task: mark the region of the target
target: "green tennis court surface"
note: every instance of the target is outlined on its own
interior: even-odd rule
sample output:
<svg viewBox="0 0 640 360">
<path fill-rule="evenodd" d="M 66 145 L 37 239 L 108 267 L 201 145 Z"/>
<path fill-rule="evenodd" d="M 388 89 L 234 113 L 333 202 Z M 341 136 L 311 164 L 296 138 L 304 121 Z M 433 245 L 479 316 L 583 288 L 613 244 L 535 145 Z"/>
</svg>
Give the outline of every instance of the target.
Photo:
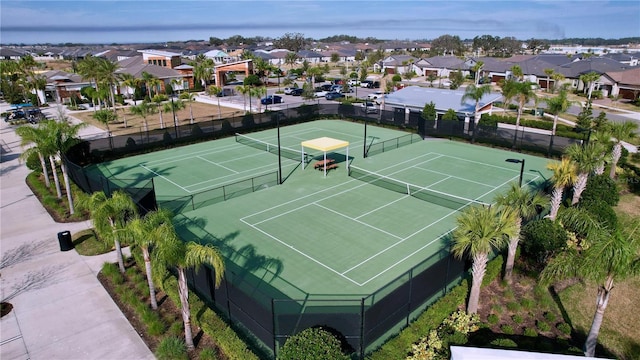
<svg viewBox="0 0 640 360">
<path fill-rule="evenodd" d="M 221 249 L 227 259 L 227 275 L 234 282 L 275 296 L 299 299 L 314 295 L 367 295 L 382 287 L 420 262 L 446 248 L 459 210 L 471 203 L 490 203 L 497 194 L 507 189 L 510 183 L 519 180 L 521 165 L 505 162 L 507 158 L 527 159 L 522 183 L 538 185 L 551 175 L 545 169 L 546 159 L 489 148 L 442 140 L 426 140 L 362 159 L 364 125 L 328 119 L 281 128 L 281 146 L 300 152 L 300 142 L 321 137 L 330 137 L 349 142 L 349 159 L 345 159 L 344 148 L 327 155 L 339 165 L 325 176 L 310 164 L 322 158 L 322 153 L 309 154 L 314 160 L 303 168 L 300 160 L 282 158 L 284 184 L 266 186 L 260 191 L 184 212 L 176 217 L 177 227 L 184 240 L 200 239 L 212 243 Z M 122 159 L 104 164 L 95 169 L 119 178 L 143 180 L 153 177 L 158 200 L 194 194 L 260 174 L 271 174 L 277 170 L 278 158 L 274 153 L 236 142 L 234 137 Z M 368 126 L 366 145 L 405 135 L 400 131 Z M 246 135 L 273 144 L 277 144 L 276 129 Z M 353 165 L 354 172 L 349 176 L 346 163 Z"/>
</svg>

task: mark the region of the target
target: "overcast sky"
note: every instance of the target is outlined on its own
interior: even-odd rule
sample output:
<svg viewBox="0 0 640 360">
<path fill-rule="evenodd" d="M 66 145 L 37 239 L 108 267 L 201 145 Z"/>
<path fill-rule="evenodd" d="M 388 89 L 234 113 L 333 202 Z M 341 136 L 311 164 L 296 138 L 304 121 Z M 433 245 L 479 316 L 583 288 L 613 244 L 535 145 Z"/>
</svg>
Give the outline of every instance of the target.
<svg viewBox="0 0 640 360">
<path fill-rule="evenodd" d="M 591 37 L 616 38 L 640 36 L 640 1 L 597 1 L 593 0 L 571 1 L 506 0 L 500 1 L 414 1 L 396 0 L 378 1 L 366 0 L 316 1 L 308 0 L 286 1 L 269 0 L 255 1 L 125 0 L 31 1 L 0 0 L 0 43 L 111 43 L 207 40 L 211 37 L 225 38 L 238 34 L 246 37 L 261 36 L 277 38 L 288 32 L 301 33 L 306 37 L 319 38 L 341 34 L 384 39 L 432 39 L 445 34 L 458 35 L 463 39 L 486 34 L 503 37 L 512 36 L 522 40 L 533 38 L 559 39 L 574 37 Z"/>
</svg>

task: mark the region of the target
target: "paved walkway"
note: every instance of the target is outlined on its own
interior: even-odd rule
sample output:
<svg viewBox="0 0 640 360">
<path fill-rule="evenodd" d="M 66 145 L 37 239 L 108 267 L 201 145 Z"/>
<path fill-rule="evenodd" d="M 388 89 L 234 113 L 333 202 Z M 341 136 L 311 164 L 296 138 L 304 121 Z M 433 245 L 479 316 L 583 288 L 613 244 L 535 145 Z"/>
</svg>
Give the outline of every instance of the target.
<svg viewBox="0 0 640 360">
<path fill-rule="evenodd" d="M 68 230 L 74 232 L 91 227 L 89 222 L 60 224 L 54 222 L 25 184 L 25 178 L 29 171 L 18 159 L 20 153 L 19 140 L 10 126 L 0 119 L 0 136 L 3 146 L 0 165 L 0 251 L 2 257 L 0 264 L 0 299 L 13 304 L 13 311 L 0 319 L 0 360 L 48 359 L 154 359 L 153 355 L 98 281 L 96 275 L 103 263 L 116 261 L 113 253 L 92 257 L 81 256 L 74 250 L 61 253 L 57 239 L 57 232 Z M 100 130 L 88 128 L 81 133 L 88 136 L 97 134 Z M 5 111 L 6 103 L 0 103 L 0 112 Z"/>
</svg>

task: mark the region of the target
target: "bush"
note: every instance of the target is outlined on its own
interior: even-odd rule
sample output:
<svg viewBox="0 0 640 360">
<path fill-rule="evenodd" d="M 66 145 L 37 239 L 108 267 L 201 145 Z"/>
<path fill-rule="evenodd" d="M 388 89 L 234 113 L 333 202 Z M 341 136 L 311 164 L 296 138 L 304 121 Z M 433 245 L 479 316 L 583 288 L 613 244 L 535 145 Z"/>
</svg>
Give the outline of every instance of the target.
<svg viewBox="0 0 640 360">
<path fill-rule="evenodd" d="M 189 360 L 188 356 L 186 346 L 182 340 L 178 338 L 174 337 L 168 337 L 163 339 L 156 350 L 155 355 L 158 360 Z"/>
<path fill-rule="evenodd" d="M 537 337 L 538 335 L 537 331 L 535 329 L 531 328 L 526 328 L 524 331 L 524 335 L 530 337 Z"/>
<path fill-rule="evenodd" d="M 546 332 L 550 330 L 550 325 L 543 321 L 539 320 L 535 322 L 537 327 L 540 331 Z"/>
<path fill-rule="evenodd" d="M 512 315 L 512 320 L 513 320 L 515 324 L 522 324 L 523 320 L 523 317 L 521 315 L 517 314 L 513 316 Z"/>
<path fill-rule="evenodd" d="M 510 339 L 503 338 L 499 338 L 492 341 L 490 344 L 497 347 L 513 348 L 517 348 L 517 343 Z"/>
<path fill-rule="evenodd" d="M 551 322 L 555 322 L 556 318 L 556 315 L 552 312 L 546 312 L 544 315 L 544 317 L 547 321 Z"/>
<path fill-rule="evenodd" d="M 533 299 L 528 299 L 526 298 L 521 300 L 521 304 L 522 308 L 526 310 L 530 310 L 534 308 L 536 306 L 535 301 L 531 300 Z"/>
<path fill-rule="evenodd" d="M 579 208 L 586 210 L 592 217 L 592 218 L 602 226 L 612 231 L 617 229 L 618 225 L 617 216 L 613 208 L 608 204 L 604 201 L 593 199 L 595 200 L 581 200 L 578 204 Z"/>
<path fill-rule="evenodd" d="M 33 153 L 32 153 L 28 156 L 26 160 L 26 164 L 27 168 L 39 174 L 42 173 L 42 168 L 39 157 L 34 151 Z M 50 169 L 49 162 L 45 161 L 45 165 L 47 168 L 48 173 L 50 174 Z"/>
<path fill-rule="evenodd" d="M 562 322 L 564 323 L 560 323 L 556 326 L 559 331 L 566 335 L 570 335 L 572 331 L 572 329 L 570 325 L 566 323 Z"/>
<path fill-rule="evenodd" d="M 508 310 L 514 312 L 512 311 L 517 311 L 520 309 L 520 305 L 518 302 L 514 301 L 507 303 L 506 307 L 507 307 Z"/>
<path fill-rule="evenodd" d="M 490 314 L 487 318 L 488 323 L 494 325 L 498 323 L 499 319 L 499 317 L 495 314 Z"/>
<path fill-rule="evenodd" d="M 209 348 L 205 348 L 200 352 L 198 360 L 214 360 L 218 359 L 218 358 L 214 350 Z"/>
<path fill-rule="evenodd" d="M 333 334 L 320 327 L 316 328 L 309 328 L 287 339 L 279 355 L 279 360 L 286 360 L 309 359 L 309 360 L 340 359 L 348 360 L 350 358 L 343 354 L 341 348 L 342 344 Z"/>
<path fill-rule="evenodd" d="M 596 175 L 588 177 L 587 185 L 581 196 L 580 201 L 598 200 L 606 203 L 611 206 L 616 206 L 619 201 L 619 193 L 615 181 L 609 178 L 609 176 L 603 174 L 601 175 Z"/>
<path fill-rule="evenodd" d="M 512 335 L 514 334 L 514 330 L 512 326 L 506 324 L 501 326 L 501 330 L 504 334 L 508 335 Z"/>
<path fill-rule="evenodd" d="M 535 261 L 540 265 L 544 265 L 548 259 L 550 257 L 559 250 L 565 247 L 567 242 L 567 235 L 565 229 L 558 223 L 545 219 L 540 219 L 527 223 L 522 229 L 522 249 L 523 253 Z"/>
</svg>

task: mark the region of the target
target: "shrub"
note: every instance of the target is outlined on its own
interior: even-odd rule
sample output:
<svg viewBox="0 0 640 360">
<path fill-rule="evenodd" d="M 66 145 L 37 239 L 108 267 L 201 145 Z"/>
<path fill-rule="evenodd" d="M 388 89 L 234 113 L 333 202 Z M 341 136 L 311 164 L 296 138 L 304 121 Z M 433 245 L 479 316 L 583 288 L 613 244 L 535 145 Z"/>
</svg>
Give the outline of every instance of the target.
<svg viewBox="0 0 640 360">
<path fill-rule="evenodd" d="M 113 263 L 105 263 L 103 267 L 102 268 L 101 273 L 106 277 L 113 283 L 117 285 L 121 284 L 124 282 L 124 278 L 119 269 L 117 265 Z"/>
<path fill-rule="evenodd" d="M 538 335 L 537 331 L 535 329 L 531 328 L 526 328 L 524 331 L 524 335 L 530 337 L 537 337 Z"/>
<path fill-rule="evenodd" d="M 206 348 L 202 350 L 199 355 L 199 360 L 214 360 L 218 359 L 218 358 L 214 350 L 209 348 Z"/>
<path fill-rule="evenodd" d="M 499 317 L 495 314 L 490 314 L 487 318 L 488 323 L 494 325 L 498 323 L 499 319 Z"/>
<path fill-rule="evenodd" d="M 549 257 L 550 257 L 559 250 L 565 247 L 567 242 L 567 235 L 565 230 L 561 225 L 556 222 L 551 221 L 547 219 L 541 219 L 532 221 L 523 226 L 522 231 L 523 236 L 522 247 L 523 254 L 535 260 L 540 265 L 545 264 Z"/>
<path fill-rule="evenodd" d="M 158 360 L 188 360 L 188 356 L 186 346 L 183 341 L 179 338 L 173 337 L 168 337 L 163 339 L 156 350 L 155 355 Z"/>
<path fill-rule="evenodd" d="M 544 317 L 547 321 L 552 322 L 554 322 L 556 320 L 556 316 L 555 313 L 551 312 L 545 312 Z"/>
<path fill-rule="evenodd" d="M 518 347 L 516 342 L 510 339 L 503 338 L 499 338 L 492 341 L 490 344 L 497 347 L 514 348 Z"/>
<path fill-rule="evenodd" d="M 512 321 L 513 319 L 514 323 L 519 325 L 520 324 L 523 322 L 523 317 L 521 315 L 517 314 L 512 316 Z"/>
<path fill-rule="evenodd" d="M 320 327 L 316 328 L 308 328 L 286 340 L 278 358 L 282 360 L 313 359 L 321 360 L 326 359 L 342 359 L 347 360 L 350 358 L 343 354 L 341 348 L 342 344 L 333 334 Z"/>
<path fill-rule="evenodd" d="M 618 226 L 617 216 L 613 208 L 608 204 L 604 201 L 594 199 L 592 200 L 582 200 L 578 203 L 579 207 L 587 211 L 592 217 L 592 218 L 602 226 L 610 230 L 615 230 Z"/>
<path fill-rule="evenodd" d="M 26 164 L 27 168 L 33 171 L 38 173 L 42 173 L 42 168 L 39 157 L 34 151 L 33 153 L 32 153 L 28 156 L 26 160 Z M 49 162 L 45 161 L 45 165 L 47 168 L 50 175 L 50 169 Z"/>
<path fill-rule="evenodd" d="M 556 326 L 559 331 L 566 335 L 570 335 L 572 331 L 572 329 L 570 325 L 566 323 L 562 322 L 564 323 L 560 323 Z"/>
<path fill-rule="evenodd" d="M 520 305 L 518 302 L 514 301 L 507 303 L 506 307 L 507 307 L 508 310 L 514 312 L 512 311 L 517 311 L 520 309 Z"/>
<path fill-rule="evenodd" d="M 543 321 L 539 320 L 537 320 L 536 323 L 537 328 L 541 331 L 546 332 L 550 330 L 550 325 L 547 323 Z"/>
<path fill-rule="evenodd" d="M 522 308 L 526 310 L 530 310 L 534 308 L 536 305 L 534 300 L 526 298 L 521 300 L 521 304 Z"/>
<path fill-rule="evenodd" d="M 515 298 L 515 294 L 513 290 L 514 289 L 508 288 L 503 292 L 504 298 L 509 299 L 513 299 Z"/>
<path fill-rule="evenodd" d="M 498 304 L 494 304 L 492 307 L 492 311 L 496 313 L 497 314 L 501 314 L 504 310 L 502 306 Z"/>
<path fill-rule="evenodd" d="M 590 176 L 587 181 L 587 185 L 581 196 L 581 201 L 597 200 L 605 202 L 611 206 L 616 206 L 619 201 L 619 193 L 615 181 L 610 179 L 608 175 L 603 174 L 601 175 Z"/>
<path fill-rule="evenodd" d="M 506 324 L 501 326 L 501 330 L 504 334 L 508 335 L 512 335 L 514 334 L 514 330 L 512 326 Z"/>
</svg>

